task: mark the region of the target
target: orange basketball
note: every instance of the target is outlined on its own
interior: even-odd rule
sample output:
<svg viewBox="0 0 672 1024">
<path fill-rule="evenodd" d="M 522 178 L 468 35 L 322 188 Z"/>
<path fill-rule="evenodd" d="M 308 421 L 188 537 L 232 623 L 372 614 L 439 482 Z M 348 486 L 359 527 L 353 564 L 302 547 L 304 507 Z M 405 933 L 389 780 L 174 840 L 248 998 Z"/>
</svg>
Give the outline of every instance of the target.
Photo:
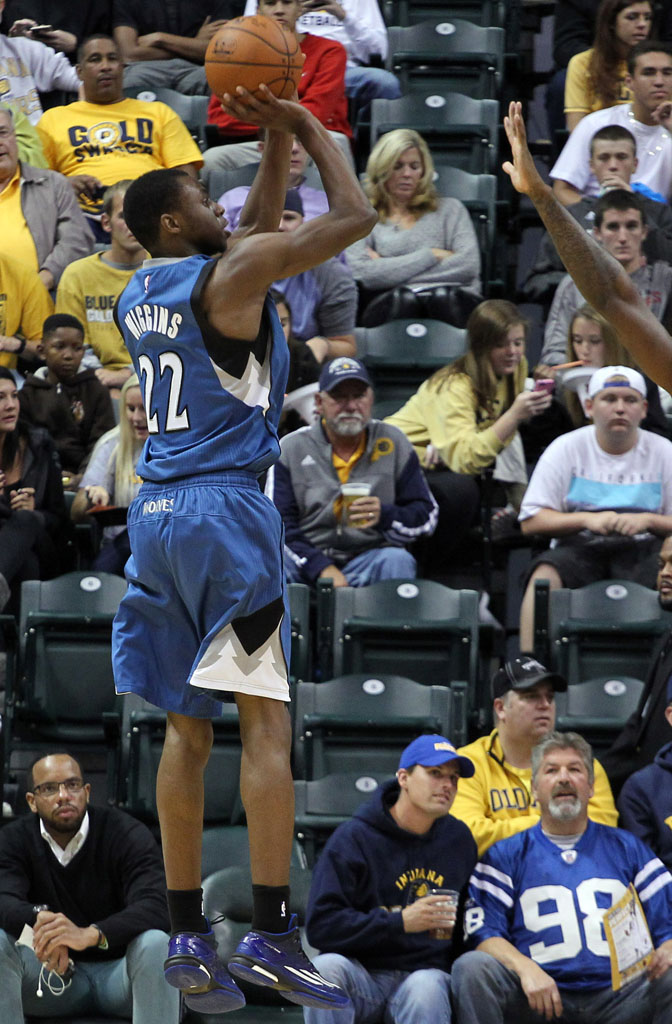
<svg viewBox="0 0 672 1024">
<path fill-rule="evenodd" d="M 225 93 L 235 95 L 236 86 L 241 86 L 255 94 L 260 84 L 265 84 L 275 96 L 281 99 L 290 99 L 299 82 L 304 58 L 295 36 L 285 29 L 274 19 L 259 15 L 236 18 L 226 22 L 209 41 L 205 57 L 205 69 L 208 82 L 213 92 L 220 97 Z"/>
</svg>

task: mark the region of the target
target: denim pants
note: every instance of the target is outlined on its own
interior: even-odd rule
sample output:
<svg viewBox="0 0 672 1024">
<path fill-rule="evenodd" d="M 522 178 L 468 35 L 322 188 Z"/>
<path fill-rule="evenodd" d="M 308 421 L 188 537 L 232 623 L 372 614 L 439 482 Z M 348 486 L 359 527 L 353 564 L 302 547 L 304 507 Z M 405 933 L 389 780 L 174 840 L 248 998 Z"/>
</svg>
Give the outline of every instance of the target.
<svg viewBox="0 0 672 1024">
<path fill-rule="evenodd" d="M 348 561 L 341 569 L 351 587 L 361 587 L 370 585 L 384 579 L 394 579 L 415 578 L 417 574 L 416 559 L 403 547 L 383 547 L 366 550 Z M 285 574 L 288 582 L 309 583 L 302 575 L 300 567 L 296 566 L 289 558 L 285 556 Z"/>
<path fill-rule="evenodd" d="M 64 1017 L 95 1014 L 132 1017 L 133 1024 L 179 1024 L 179 991 L 165 983 L 162 966 L 167 952 L 168 935 L 158 930 L 150 930 L 142 933 L 128 944 L 125 957 L 116 960 L 77 962 L 71 985 L 59 996 L 54 996 L 42 981 L 42 998 L 36 996 L 41 965 L 33 951 L 24 945 L 17 946 L 13 937 L 0 929 L 0 1019 L 8 1024 L 22 1024 L 25 1014 L 37 1017 Z M 55 989 L 59 987 L 56 978 Z"/>
<path fill-rule="evenodd" d="M 351 1006 L 344 1010 L 304 1008 L 304 1024 L 373 1024 L 380 1021 L 386 1024 L 451 1024 L 450 991 L 451 978 L 449 974 L 436 968 L 420 969 L 410 972 L 398 970 L 367 970 L 357 961 L 338 954 L 326 953 L 314 958 L 316 968 L 324 978 L 338 984 L 350 998 Z"/>
<path fill-rule="evenodd" d="M 456 1016 L 461 1024 L 504 1024 L 510 1020 L 519 1024 L 542 1024 L 543 1016 L 531 1010 L 516 974 L 487 953 L 471 952 L 457 958 L 452 969 L 452 987 Z M 560 989 L 563 1006 L 563 1015 L 556 1022 L 566 1024 L 669 1024 L 672 1019 L 672 968 L 651 984 L 643 976 L 616 992 L 610 988 L 588 991 Z"/>
</svg>

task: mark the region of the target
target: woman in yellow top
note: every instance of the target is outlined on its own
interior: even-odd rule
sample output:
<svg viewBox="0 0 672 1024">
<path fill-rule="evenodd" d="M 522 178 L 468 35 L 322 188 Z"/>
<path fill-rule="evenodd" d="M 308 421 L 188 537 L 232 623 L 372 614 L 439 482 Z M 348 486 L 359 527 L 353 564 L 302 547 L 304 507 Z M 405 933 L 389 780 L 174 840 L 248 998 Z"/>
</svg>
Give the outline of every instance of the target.
<svg viewBox="0 0 672 1024">
<path fill-rule="evenodd" d="M 602 0 L 596 18 L 595 37 L 593 47 L 572 57 L 568 65 L 565 88 L 565 112 L 567 129 L 571 132 L 578 122 L 589 113 L 632 100 L 632 94 L 625 82 L 627 72 L 626 59 L 632 47 L 649 36 L 653 17 L 652 3 L 647 0 Z"/>
<path fill-rule="evenodd" d="M 476 478 L 484 468 L 493 466 L 501 452 L 511 444 L 521 423 L 550 407 L 551 395 L 545 390 L 524 391 L 527 369 L 525 354 L 526 324 L 517 307 L 506 300 L 492 299 L 479 303 L 467 322 L 467 353 L 454 363 L 442 368 L 426 381 L 398 412 L 385 420 L 402 430 L 414 446 L 427 475 L 428 483 L 439 505 L 439 523 L 431 544 L 433 553 L 440 559 L 458 548 L 465 534 L 476 519 L 480 503 L 480 489 Z"/>
</svg>

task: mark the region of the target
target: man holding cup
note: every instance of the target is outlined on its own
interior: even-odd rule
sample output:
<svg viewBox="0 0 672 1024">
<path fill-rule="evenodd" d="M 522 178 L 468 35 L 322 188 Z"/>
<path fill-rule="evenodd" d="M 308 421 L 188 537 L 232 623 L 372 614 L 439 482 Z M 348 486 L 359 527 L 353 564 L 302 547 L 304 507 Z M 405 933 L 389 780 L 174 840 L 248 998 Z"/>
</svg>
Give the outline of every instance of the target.
<svg viewBox="0 0 672 1024">
<path fill-rule="evenodd" d="M 477 859 L 475 842 L 467 827 L 449 814 L 460 778 L 473 776 L 475 766 L 468 758 L 458 755 L 448 738 L 436 735 L 421 735 L 402 752 L 396 778 L 382 785 L 348 822 L 341 824 L 328 840 L 314 870 L 306 917 L 308 942 L 324 951 L 315 959 L 322 976 L 339 985 L 350 996 L 351 1006 L 339 1011 L 304 1008 L 304 1024 L 352 1024 L 356 1021 L 388 1020 L 400 1024 L 440 1021 L 450 1023 L 450 971 L 462 932 L 459 898 Z"/>
<path fill-rule="evenodd" d="M 374 394 L 366 367 L 353 357 L 338 357 L 325 364 L 320 375 L 319 390 L 315 400 L 320 420 L 282 438 L 280 461 L 268 472 L 266 492 L 279 510 L 285 525 L 285 569 L 289 581 L 313 584 L 318 578 L 331 577 L 335 586 L 363 586 L 388 578 L 415 578 L 417 563 L 405 546 L 421 537 L 432 535 L 437 522 L 438 508 L 429 490 L 413 448 L 399 429 L 371 418 Z"/>
</svg>

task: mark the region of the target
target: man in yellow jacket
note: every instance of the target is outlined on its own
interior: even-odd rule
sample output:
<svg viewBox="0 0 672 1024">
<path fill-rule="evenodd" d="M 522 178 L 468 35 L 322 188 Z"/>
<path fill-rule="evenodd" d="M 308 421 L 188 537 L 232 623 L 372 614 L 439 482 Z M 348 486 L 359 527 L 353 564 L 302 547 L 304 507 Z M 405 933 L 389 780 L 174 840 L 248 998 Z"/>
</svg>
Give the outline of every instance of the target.
<svg viewBox="0 0 672 1024">
<path fill-rule="evenodd" d="M 459 753 L 471 758 L 476 768 L 474 777 L 462 779 L 451 813 L 469 827 L 477 843 L 479 858 L 495 842 L 531 827 L 539 821 L 540 811 L 531 790 L 531 755 L 533 747 L 555 727 L 555 692 L 567 690 L 567 681 L 531 657 L 521 657 L 507 663 L 494 674 L 492 681 L 493 711 L 496 728 L 489 734 L 460 749 Z M 616 827 L 618 818 L 608 779 L 602 767 L 596 759 L 594 793 L 588 804 L 589 818 L 599 823 Z"/>
</svg>

